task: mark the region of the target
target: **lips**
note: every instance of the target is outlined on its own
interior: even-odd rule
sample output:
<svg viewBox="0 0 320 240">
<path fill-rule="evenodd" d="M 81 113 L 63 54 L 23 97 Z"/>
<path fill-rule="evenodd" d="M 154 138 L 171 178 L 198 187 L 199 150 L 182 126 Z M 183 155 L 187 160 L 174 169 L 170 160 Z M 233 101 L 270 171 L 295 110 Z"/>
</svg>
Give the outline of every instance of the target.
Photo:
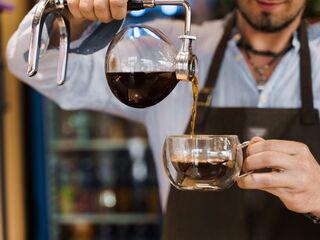
<svg viewBox="0 0 320 240">
<path fill-rule="evenodd" d="M 275 10 L 279 7 L 284 4 L 284 1 L 272 1 L 262 0 L 258 0 L 256 1 L 260 8 L 265 11 L 271 11 Z"/>
</svg>

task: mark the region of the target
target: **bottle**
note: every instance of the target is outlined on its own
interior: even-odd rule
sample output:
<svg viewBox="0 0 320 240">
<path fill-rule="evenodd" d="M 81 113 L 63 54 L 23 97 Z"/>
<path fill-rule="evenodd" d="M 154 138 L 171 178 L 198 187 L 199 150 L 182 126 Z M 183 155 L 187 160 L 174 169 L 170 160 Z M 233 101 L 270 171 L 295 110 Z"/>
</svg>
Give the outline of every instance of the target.
<svg viewBox="0 0 320 240">
<path fill-rule="evenodd" d="M 94 238 L 95 231 L 94 226 L 89 223 L 85 222 L 81 223 L 77 223 L 73 224 L 72 229 L 71 238 L 69 239 L 74 240 L 93 240 Z"/>
<path fill-rule="evenodd" d="M 62 157 L 60 164 L 58 165 L 57 188 L 59 192 L 58 202 L 59 204 L 59 210 L 61 214 L 65 214 L 74 212 L 75 206 L 74 201 L 75 203 L 76 190 L 73 185 L 72 179 L 73 161 L 75 159 L 63 158 Z"/>
<path fill-rule="evenodd" d="M 145 145 L 144 141 L 140 138 L 131 138 L 128 142 L 128 150 L 131 161 L 131 173 L 133 181 L 133 187 L 134 203 L 134 208 L 136 212 L 146 212 L 147 208 L 147 188 L 146 183 L 148 176 L 148 170 L 147 165 L 144 158 L 145 154 Z"/>
<path fill-rule="evenodd" d="M 104 225 L 99 227 L 98 227 L 95 239 L 98 240 L 118 240 L 116 236 L 116 230 L 115 226 L 111 225 Z"/>
<path fill-rule="evenodd" d="M 99 156 L 98 163 L 98 178 L 100 183 L 99 194 L 99 198 L 98 202 L 99 208 L 99 213 L 107 213 L 116 211 L 117 205 L 118 205 L 118 201 L 115 189 L 116 180 L 115 175 L 115 170 L 113 164 L 115 159 L 114 158 L 112 153 L 108 153 L 104 152 L 97 155 Z"/>
<path fill-rule="evenodd" d="M 116 183 L 117 208 L 118 213 L 128 213 L 133 211 L 133 194 L 132 183 L 131 170 L 132 166 L 130 161 L 129 156 L 127 151 L 123 150 L 124 151 L 118 151 L 115 155 L 115 159 L 114 163 L 117 180 Z"/>
<path fill-rule="evenodd" d="M 158 181 L 155 166 L 155 164 L 153 160 L 153 156 L 150 149 L 147 149 L 145 156 L 145 160 L 147 164 L 148 168 L 148 172 L 149 172 L 146 186 L 148 191 L 147 198 L 147 211 L 152 214 L 161 214 L 160 206 Z"/>
<path fill-rule="evenodd" d="M 77 162 L 77 169 L 79 177 L 79 181 L 77 184 L 78 189 L 77 194 L 77 211 L 81 213 L 92 213 L 98 211 L 97 207 L 98 197 L 97 193 L 100 186 L 97 175 L 97 167 L 96 160 L 92 154 L 87 154 L 83 156 L 79 154 L 79 158 Z"/>
</svg>

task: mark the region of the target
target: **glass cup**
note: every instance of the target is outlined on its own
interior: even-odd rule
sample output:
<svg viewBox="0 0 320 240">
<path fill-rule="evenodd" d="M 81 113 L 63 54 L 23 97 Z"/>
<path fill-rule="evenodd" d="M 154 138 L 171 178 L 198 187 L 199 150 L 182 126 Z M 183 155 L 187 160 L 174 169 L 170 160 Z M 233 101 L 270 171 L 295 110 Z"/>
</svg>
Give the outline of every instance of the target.
<svg viewBox="0 0 320 240">
<path fill-rule="evenodd" d="M 180 135 L 178 136 L 168 136 L 165 141 L 163 148 L 163 155 L 164 167 L 172 185 L 181 190 L 200 190 L 205 191 L 209 190 L 214 191 L 225 189 L 230 187 L 237 179 L 251 174 L 253 172 L 241 173 L 243 162 L 243 149 L 249 145 L 249 142 L 240 143 L 238 137 L 234 135 L 193 135 Z"/>
</svg>

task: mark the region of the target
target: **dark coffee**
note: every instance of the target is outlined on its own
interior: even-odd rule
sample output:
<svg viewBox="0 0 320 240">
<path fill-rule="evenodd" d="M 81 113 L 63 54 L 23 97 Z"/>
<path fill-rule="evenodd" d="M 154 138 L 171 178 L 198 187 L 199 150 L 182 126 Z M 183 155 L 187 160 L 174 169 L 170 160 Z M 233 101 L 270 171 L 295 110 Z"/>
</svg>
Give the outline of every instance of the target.
<svg viewBox="0 0 320 240">
<path fill-rule="evenodd" d="M 177 159 L 177 158 L 172 161 L 173 166 L 180 175 L 192 180 L 215 181 L 222 181 L 230 177 L 234 174 L 234 161 L 219 158 L 209 159 L 198 161 L 194 161 L 183 158 L 184 159 Z"/>
<path fill-rule="evenodd" d="M 192 89 L 193 103 L 192 107 L 191 122 L 191 135 L 194 136 L 195 134 L 196 117 L 197 115 L 197 105 L 199 90 L 198 81 L 197 77 L 194 77 L 192 80 Z"/>
<path fill-rule="evenodd" d="M 120 73 L 106 73 L 106 77 L 109 85 L 113 93 L 120 101 L 129 106 L 137 108 L 143 108 L 152 106 L 160 102 L 169 95 L 172 90 L 174 89 L 178 82 L 175 72 L 135 72 L 131 73 L 127 72 L 122 72 Z"/>
</svg>

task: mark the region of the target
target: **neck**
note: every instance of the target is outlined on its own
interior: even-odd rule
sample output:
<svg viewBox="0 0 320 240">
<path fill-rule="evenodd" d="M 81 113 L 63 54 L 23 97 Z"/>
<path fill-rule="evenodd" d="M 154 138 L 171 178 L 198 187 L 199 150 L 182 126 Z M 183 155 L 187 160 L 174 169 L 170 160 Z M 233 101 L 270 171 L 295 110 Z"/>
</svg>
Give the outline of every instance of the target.
<svg viewBox="0 0 320 240">
<path fill-rule="evenodd" d="M 243 17 L 238 11 L 237 14 L 237 27 L 241 34 L 244 38 L 247 43 L 255 49 L 261 51 L 280 52 L 287 47 L 290 40 L 294 32 L 296 31 L 300 24 L 302 16 L 299 16 L 291 25 L 284 29 L 278 32 L 274 33 L 268 33 L 255 30 Z"/>
</svg>

